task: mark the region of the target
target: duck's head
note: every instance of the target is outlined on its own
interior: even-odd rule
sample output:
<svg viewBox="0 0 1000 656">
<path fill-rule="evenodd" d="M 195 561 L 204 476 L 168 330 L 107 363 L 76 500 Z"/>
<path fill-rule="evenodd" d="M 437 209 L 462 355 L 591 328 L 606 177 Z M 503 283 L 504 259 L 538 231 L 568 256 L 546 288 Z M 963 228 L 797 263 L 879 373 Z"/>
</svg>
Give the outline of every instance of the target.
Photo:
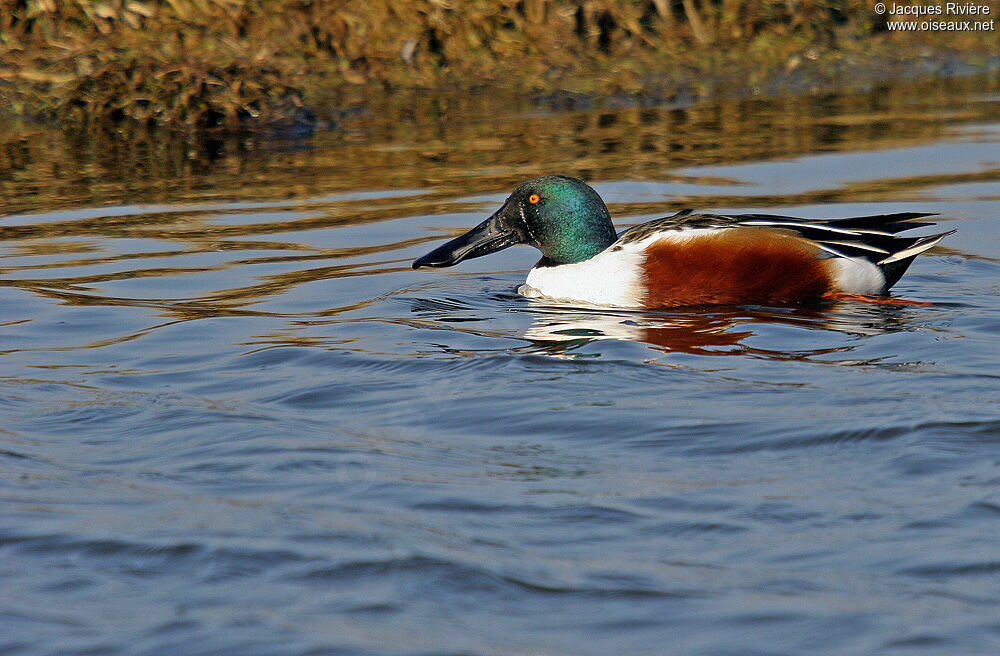
<svg viewBox="0 0 1000 656">
<path fill-rule="evenodd" d="M 413 262 L 413 267 L 448 267 L 465 260 L 489 254 L 517 244 L 528 244 L 541 250 L 544 264 L 554 265 L 580 262 L 588 259 L 610 246 L 617 238 L 607 207 L 596 191 L 580 180 L 563 176 L 545 176 L 528 181 L 518 186 L 498 210 L 486 220 L 463 235 L 448 242 Z"/>
</svg>

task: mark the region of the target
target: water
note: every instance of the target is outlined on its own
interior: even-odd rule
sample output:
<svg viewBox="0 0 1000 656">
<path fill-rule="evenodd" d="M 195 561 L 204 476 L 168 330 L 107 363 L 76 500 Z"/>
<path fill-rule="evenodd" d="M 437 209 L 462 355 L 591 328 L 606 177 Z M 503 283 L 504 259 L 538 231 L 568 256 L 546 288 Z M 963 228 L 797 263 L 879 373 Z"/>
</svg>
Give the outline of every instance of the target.
<svg viewBox="0 0 1000 656">
<path fill-rule="evenodd" d="M 301 140 L 177 142 L 136 135 L 83 138 L 28 125 L 9 126 L 0 153 L 3 245 L 0 332 L 0 652 L 7 654 L 804 654 L 983 654 L 1000 652 L 1000 286 L 1000 97 L 994 80 L 975 79 L 878 88 L 864 94 L 738 100 L 682 106 L 563 111 L 527 106 L 481 115 L 461 106 L 415 119 L 358 114 L 339 131 Z M 849 302 L 814 308 L 718 308 L 665 312 L 600 312 L 529 301 L 513 293 L 538 255 L 523 247 L 446 270 L 410 270 L 411 260 L 489 214 L 520 179 L 553 172 L 586 176 L 608 201 L 619 228 L 685 207 L 826 216 L 936 210 L 940 227 L 959 231 L 916 262 L 894 291 L 927 306 L 880 306 Z"/>
</svg>

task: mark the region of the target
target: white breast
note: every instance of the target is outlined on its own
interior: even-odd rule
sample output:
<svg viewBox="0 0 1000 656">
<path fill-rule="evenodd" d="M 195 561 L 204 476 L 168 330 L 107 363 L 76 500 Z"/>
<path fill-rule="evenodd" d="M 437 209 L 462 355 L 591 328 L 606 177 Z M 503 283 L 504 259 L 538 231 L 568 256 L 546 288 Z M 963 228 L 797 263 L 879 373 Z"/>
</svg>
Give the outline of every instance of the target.
<svg viewBox="0 0 1000 656">
<path fill-rule="evenodd" d="M 622 307 L 641 307 L 644 294 L 641 278 L 642 250 L 639 244 L 626 244 L 620 251 L 606 250 L 584 262 L 554 266 L 533 268 L 529 273 L 525 284 L 518 289 L 519 294 L 533 298 L 545 297 L 553 299 Z"/>
</svg>

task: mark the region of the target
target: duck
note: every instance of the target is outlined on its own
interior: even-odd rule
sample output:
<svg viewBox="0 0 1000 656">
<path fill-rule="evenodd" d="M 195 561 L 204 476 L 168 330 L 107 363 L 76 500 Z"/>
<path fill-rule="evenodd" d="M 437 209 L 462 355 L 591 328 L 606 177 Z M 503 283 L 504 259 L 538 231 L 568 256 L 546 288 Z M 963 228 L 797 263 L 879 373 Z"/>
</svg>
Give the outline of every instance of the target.
<svg viewBox="0 0 1000 656">
<path fill-rule="evenodd" d="M 934 214 L 909 212 L 830 219 L 808 219 L 759 213 L 739 214 L 698 213 L 688 209 L 617 232 L 606 204 L 594 189 L 578 178 L 551 174 L 521 183 L 492 215 L 477 226 L 412 262 L 413 268 L 451 266 L 523 243 L 537 248 L 542 254 L 517 292 L 525 297 L 600 306 L 651 309 L 706 305 L 794 305 L 830 299 L 857 299 L 883 303 L 890 288 L 899 280 L 915 258 L 955 231 L 915 237 L 901 236 L 897 233 L 936 224 L 917 220 Z"/>
</svg>

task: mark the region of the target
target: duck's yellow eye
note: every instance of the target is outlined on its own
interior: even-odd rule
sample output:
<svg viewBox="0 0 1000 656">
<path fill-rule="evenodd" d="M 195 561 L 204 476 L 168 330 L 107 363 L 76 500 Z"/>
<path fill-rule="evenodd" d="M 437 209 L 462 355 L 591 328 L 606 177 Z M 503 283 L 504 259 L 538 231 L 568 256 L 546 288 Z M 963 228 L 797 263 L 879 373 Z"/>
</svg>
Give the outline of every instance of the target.
<svg viewBox="0 0 1000 656">
<path fill-rule="evenodd" d="M 540 200 L 540 198 L 538 194 L 533 194 L 529 196 L 529 203 L 533 204 L 537 204 Z"/>
</svg>

